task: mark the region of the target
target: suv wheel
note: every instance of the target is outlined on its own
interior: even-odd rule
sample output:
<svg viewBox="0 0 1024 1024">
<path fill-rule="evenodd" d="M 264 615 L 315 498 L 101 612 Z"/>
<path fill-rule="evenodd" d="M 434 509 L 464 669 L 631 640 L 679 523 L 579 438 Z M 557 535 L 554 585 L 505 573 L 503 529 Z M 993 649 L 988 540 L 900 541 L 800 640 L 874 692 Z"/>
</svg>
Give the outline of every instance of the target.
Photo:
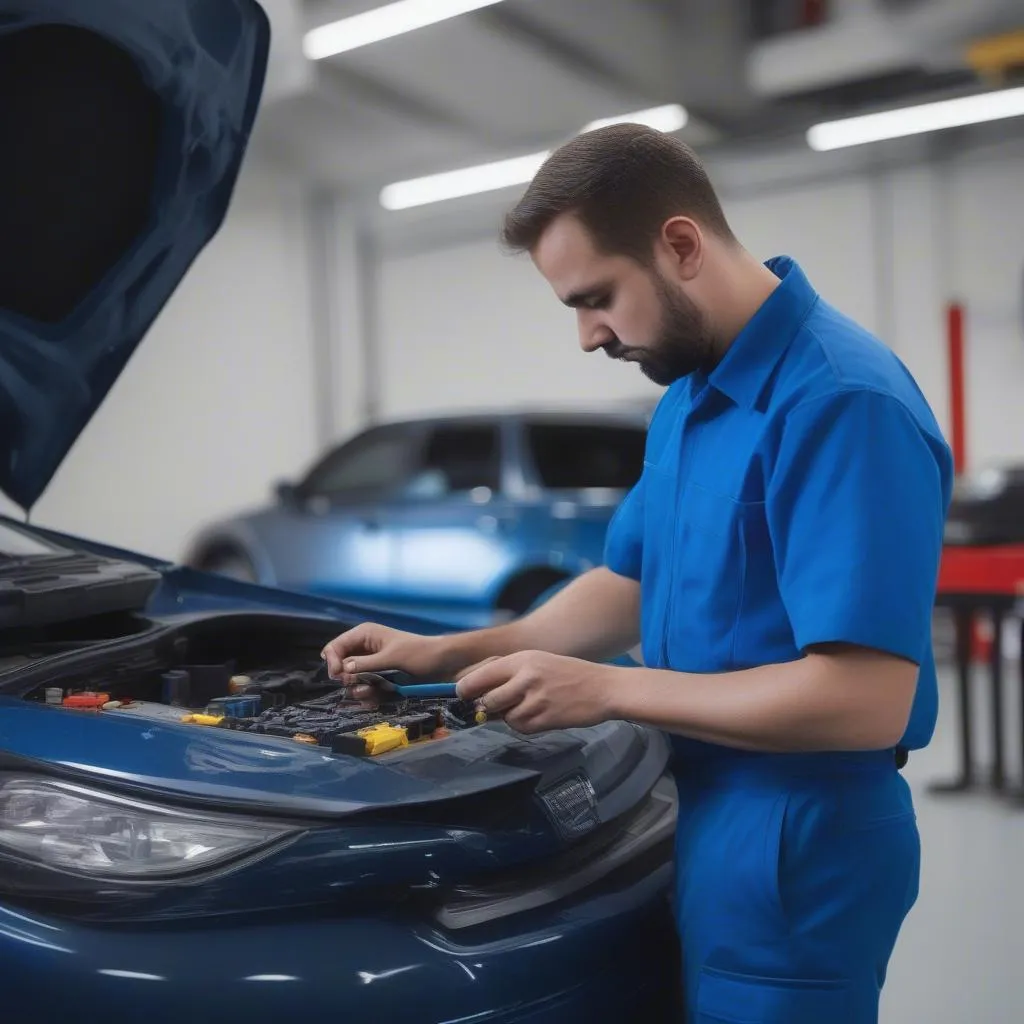
<svg viewBox="0 0 1024 1024">
<path fill-rule="evenodd" d="M 197 567 L 202 571 L 224 576 L 243 582 L 256 583 L 257 579 L 255 570 L 250 559 L 242 551 L 227 548 L 212 551 L 200 559 Z"/>
<path fill-rule="evenodd" d="M 570 576 L 550 569 L 539 569 L 528 571 L 512 579 L 506 586 L 496 603 L 495 616 L 496 623 L 506 622 L 519 617 L 532 610 L 547 593 L 558 585 L 568 582 Z"/>
</svg>

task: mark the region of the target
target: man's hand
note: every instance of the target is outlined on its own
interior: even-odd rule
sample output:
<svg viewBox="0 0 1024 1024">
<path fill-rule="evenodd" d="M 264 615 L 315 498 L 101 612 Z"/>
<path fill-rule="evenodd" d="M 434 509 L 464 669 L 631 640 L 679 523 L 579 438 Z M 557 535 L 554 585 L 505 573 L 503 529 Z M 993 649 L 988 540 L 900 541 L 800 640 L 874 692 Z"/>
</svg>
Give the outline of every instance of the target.
<svg viewBox="0 0 1024 1024">
<path fill-rule="evenodd" d="M 458 693 L 463 699 L 474 700 L 492 717 L 502 717 L 511 728 L 521 733 L 533 733 L 557 729 L 597 725 L 610 717 L 611 689 L 615 676 L 604 666 L 573 658 L 535 651 L 528 651 L 493 659 L 469 671 L 458 683 Z"/>
<path fill-rule="evenodd" d="M 352 696 L 359 700 L 372 701 L 377 697 L 374 687 L 356 684 L 359 673 L 393 669 L 400 669 L 417 678 L 436 681 L 449 672 L 445 638 L 422 636 L 367 622 L 333 639 L 324 649 L 322 655 L 327 664 L 330 677 L 353 687 Z"/>
</svg>

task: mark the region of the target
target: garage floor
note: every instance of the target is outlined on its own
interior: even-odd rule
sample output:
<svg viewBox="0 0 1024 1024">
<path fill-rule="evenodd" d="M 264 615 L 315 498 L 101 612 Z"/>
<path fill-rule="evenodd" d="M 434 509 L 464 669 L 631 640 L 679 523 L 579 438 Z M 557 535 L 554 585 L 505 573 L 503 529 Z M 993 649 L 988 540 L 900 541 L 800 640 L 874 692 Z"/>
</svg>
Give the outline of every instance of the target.
<svg viewBox="0 0 1024 1024">
<path fill-rule="evenodd" d="M 938 798 L 927 793 L 927 783 L 953 775 L 957 766 L 955 696 L 951 674 L 943 673 L 941 721 L 932 747 L 913 756 L 905 772 L 915 791 L 923 846 L 922 895 L 906 924 L 892 962 L 882 1005 L 881 1024 L 1006 1024 L 1024 1020 L 1024 844 L 1024 808 L 1015 809 L 985 795 Z M 1008 768 L 1014 780 L 1020 777 L 1018 745 L 1012 740 L 1008 734 Z M 1008 684 L 1008 722 L 1017 723 L 1018 700 Z M 1016 668 L 1007 671 L 1008 683 L 1016 679 Z M 979 699 L 979 718 L 987 712 Z"/>
</svg>

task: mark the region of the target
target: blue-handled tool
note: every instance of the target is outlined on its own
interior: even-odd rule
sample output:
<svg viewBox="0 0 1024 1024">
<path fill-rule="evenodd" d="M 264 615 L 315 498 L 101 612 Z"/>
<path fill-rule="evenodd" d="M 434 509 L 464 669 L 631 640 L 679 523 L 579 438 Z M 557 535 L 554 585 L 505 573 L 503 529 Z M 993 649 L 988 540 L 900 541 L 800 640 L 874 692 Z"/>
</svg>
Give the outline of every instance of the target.
<svg viewBox="0 0 1024 1024">
<path fill-rule="evenodd" d="M 457 698 L 456 683 L 438 683 L 418 684 L 413 681 L 414 677 L 400 670 L 383 670 L 379 672 L 363 672 L 358 675 L 359 680 L 369 685 L 374 685 L 387 692 L 393 692 L 406 699 Z"/>
</svg>

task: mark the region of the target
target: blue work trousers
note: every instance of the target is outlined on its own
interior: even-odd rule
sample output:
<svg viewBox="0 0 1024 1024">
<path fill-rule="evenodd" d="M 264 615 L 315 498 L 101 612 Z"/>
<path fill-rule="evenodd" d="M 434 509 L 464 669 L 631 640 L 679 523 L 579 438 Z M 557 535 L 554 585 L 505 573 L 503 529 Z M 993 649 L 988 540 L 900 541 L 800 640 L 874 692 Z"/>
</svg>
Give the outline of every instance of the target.
<svg viewBox="0 0 1024 1024">
<path fill-rule="evenodd" d="M 858 754 L 820 755 L 721 755 L 680 759 L 676 771 L 680 802 L 677 843 L 676 913 L 682 946 L 687 1024 L 875 1024 L 888 962 L 901 926 L 919 891 L 920 843 L 910 790 L 897 769 L 893 751 Z"/>
</svg>

